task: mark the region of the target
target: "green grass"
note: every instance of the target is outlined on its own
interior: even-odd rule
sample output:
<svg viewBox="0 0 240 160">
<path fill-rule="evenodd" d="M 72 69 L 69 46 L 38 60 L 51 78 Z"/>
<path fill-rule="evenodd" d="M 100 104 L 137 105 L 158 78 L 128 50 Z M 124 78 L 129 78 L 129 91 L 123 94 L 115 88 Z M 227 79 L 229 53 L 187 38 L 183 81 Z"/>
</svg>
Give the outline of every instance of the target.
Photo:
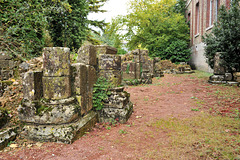
<svg viewBox="0 0 240 160">
<path fill-rule="evenodd" d="M 155 128 L 158 133 L 163 131 L 167 132 L 171 140 L 171 147 L 163 151 L 163 159 L 167 158 L 172 159 L 179 157 L 183 159 L 240 159 L 240 123 L 239 119 L 235 119 L 227 117 L 217 116 L 213 116 L 205 114 L 200 115 L 200 116 L 187 119 L 181 120 L 175 118 L 171 118 L 166 120 L 162 119 L 152 123 L 151 126 Z"/>
<path fill-rule="evenodd" d="M 202 71 L 196 70 L 194 71 L 196 72 L 191 75 L 197 78 L 208 78 L 212 75 L 214 74 Z"/>
</svg>

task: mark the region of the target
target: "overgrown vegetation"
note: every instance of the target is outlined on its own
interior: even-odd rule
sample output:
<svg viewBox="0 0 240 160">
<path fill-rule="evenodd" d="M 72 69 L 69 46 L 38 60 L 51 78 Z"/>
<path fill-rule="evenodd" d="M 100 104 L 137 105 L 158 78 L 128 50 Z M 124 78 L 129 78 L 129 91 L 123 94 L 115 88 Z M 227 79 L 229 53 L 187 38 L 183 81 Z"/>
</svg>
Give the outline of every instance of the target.
<svg viewBox="0 0 240 160">
<path fill-rule="evenodd" d="M 240 24 L 240 11 L 239 0 L 234 0 L 231 2 L 231 6 L 229 10 L 224 6 L 221 7 L 220 12 L 218 19 L 218 22 L 214 23 L 214 26 L 212 30 L 212 33 L 203 37 L 203 39 L 206 45 L 205 50 L 205 56 L 206 54 L 208 64 L 213 68 L 214 66 L 214 59 L 216 52 L 221 52 L 220 56 L 224 61 L 222 65 L 230 72 L 234 70 L 240 71 L 240 32 L 239 28 Z"/>
<path fill-rule="evenodd" d="M 0 20 L 0 50 L 5 51 L 13 55 L 17 55 L 23 59 L 41 55 L 42 48 L 47 46 L 68 47 L 72 49 L 78 49 L 89 34 L 90 31 L 89 24 L 102 29 L 106 25 L 103 21 L 89 20 L 87 18 L 88 13 L 93 12 L 97 13 L 100 12 L 104 12 L 104 10 L 99 9 L 107 0 L 92 0 L 88 1 L 82 0 L 52 0 L 48 1 L 36 0 L 31 1 L 17 0 L 0 0 L 0 11 L 1 15 Z"/>
<path fill-rule="evenodd" d="M 93 92 L 93 107 L 97 110 L 101 110 L 104 106 L 104 101 L 108 99 L 108 95 L 109 95 L 112 93 L 107 89 L 111 88 L 111 85 L 106 78 L 102 77 L 99 77 L 96 83 L 95 85 L 94 83 Z"/>
</svg>

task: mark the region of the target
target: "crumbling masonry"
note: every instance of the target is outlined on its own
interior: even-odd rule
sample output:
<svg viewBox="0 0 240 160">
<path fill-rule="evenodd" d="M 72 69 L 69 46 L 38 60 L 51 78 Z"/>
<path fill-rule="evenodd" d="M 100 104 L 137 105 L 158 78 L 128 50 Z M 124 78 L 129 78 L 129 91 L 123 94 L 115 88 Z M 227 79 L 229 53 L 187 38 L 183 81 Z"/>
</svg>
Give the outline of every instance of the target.
<svg viewBox="0 0 240 160">
<path fill-rule="evenodd" d="M 89 45 L 79 49 L 78 54 L 78 63 L 70 64 L 70 49 L 68 48 L 55 47 L 51 48 L 44 48 L 43 53 L 43 71 L 30 71 L 25 73 L 23 77 L 23 86 L 24 98 L 19 108 L 19 119 L 26 124 L 23 129 L 22 135 L 27 138 L 39 141 L 51 141 L 67 143 L 71 143 L 80 136 L 84 134 L 85 131 L 93 126 L 98 120 L 102 122 L 108 122 L 116 119 L 125 124 L 132 112 L 133 106 L 129 99 L 130 96 L 127 92 L 123 91 L 124 87 L 116 87 L 121 84 L 121 57 L 116 54 L 111 47 L 105 46 L 95 46 Z M 97 112 L 93 108 L 93 88 L 99 76 L 102 76 L 108 79 L 116 88 L 110 89 L 111 93 L 102 110 Z M 103 54 L 99 54 L 97 59 L 97 52 L 103 52 Z"/>
</svg>

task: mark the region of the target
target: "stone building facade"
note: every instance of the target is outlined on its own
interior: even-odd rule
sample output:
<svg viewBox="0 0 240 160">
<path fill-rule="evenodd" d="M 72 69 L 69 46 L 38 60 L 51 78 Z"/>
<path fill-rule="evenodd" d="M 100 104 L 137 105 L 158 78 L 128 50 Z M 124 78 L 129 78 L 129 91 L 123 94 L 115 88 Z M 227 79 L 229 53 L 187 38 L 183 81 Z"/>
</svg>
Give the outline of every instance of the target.
<svg viewBox="0 0 240 160">
<path fill-rule="evenodd" d="M 223 5 L 227 6 L 229 9 L 231 0 L 187 0 L 186 9 L 186 15 L 187 19 L 190 23 L 190 38 L 191 43 L 190 43 L 192 51 L 192 54 L 190 62 L 191 66 L 199 70 L 201 70 L 209 72 L 213 72 L 206 62 L 206 58 L 204 55 L 204 48 L 205 44 L 203 42 L 202 37 L 207 33 L 208 35 L 211 31 L 214 23 L 217 19 L 219 12 L 220 6 Z"/>
</svg>

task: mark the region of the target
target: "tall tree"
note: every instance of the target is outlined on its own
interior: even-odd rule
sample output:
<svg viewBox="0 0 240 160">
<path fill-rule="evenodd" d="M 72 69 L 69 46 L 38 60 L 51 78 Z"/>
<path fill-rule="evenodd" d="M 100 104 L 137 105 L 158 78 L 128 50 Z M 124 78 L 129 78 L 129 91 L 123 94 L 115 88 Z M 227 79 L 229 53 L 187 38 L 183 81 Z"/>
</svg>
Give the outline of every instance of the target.
<svg viewBox="0 0 240 160">
<path fill-rule="evenodd" d="M 214 26 L 211 33 L 209 35 L 205 35 L 203 39 L 206 45 L 205 50 L 205 56 L 207 57 L 207 61 L 209 65 L 213 68 L 214 66 L 214 59 L 216 52 L 221 52 L 220 56 L 224 61 L 222 65 L 230 72 L 235 70 L 240 71 L 240 28 L 239 30 L 240 22 L 240 11 L 239 0 L 233 0 L 231 6 L 229 10 L 224 6 L 221 7 L 220 12 L 218 19 L 218 22 L 214 23 Z"/>
<path fill-rule="evenodd" d="M 126 24 L 128 28 L 128 32 L 126 35 L 128 41 L 129 41 L 128 45 L 130 49 L 133 49 L 140 45 L 140 46 L 145 47 L 149 50 L 150 55 L 160 57 L 163 59 L 170 59 L 174 62 L 184 61 L 188 61 L 190 56 L 190 51 L 187 46 L 189 39 L 189 35 L 187 34 L 189 29 L 182 14 L 176 12 L 176 0 L 131 0 L 130 7 L 130 13 L 126 16 L 127 21 Z M 171 48 L 177 48 L 179 47 L 182 49 L 177 53 L 173 55 L 170 51 L 175 50 Z"/>
<path fill-rule="evenodd" d="M 87 29 L 88 25 L 87 16 L 89 11 L 88 8 L 88 4 L 86 0 L 70 0 L 66 1 L 49 1 L 47 5 L 47 6 L 51 6 L 47 13 L 47 17 L 49 25 L 48 29 L 53 40 L 54 45 L 57 46 L 61 46 L 73 48 L 78 49 L 81 45 L 87 34 Z"/>
</svg>

